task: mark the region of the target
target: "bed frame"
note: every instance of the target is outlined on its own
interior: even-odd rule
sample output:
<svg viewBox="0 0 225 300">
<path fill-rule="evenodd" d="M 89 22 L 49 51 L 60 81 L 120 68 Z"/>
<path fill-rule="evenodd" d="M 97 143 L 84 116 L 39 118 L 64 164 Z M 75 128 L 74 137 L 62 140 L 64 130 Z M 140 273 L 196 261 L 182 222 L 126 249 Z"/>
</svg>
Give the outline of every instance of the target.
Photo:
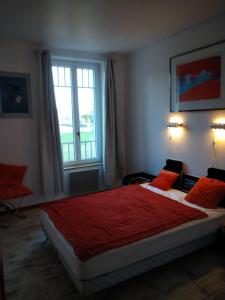
<svg viewBox="0 0 225 300">
<path fill-rule="evenodd" d="M 144 273 L 148 271 L 156 268 L 167 263 L 201 248 L 216 241 L 219 235 L 219 231 L 214 232 L 197 239 L 191 241 L 180 246 L 173 248 L 150 257 L 146 259 L 125 267 L 119 269 L 109 273 L 107 273 L 90 280 L 82 280 L 78 279 L 65 259 L 62 253 L 56 248 L 54 243 L 48 235 L 44 228 L 43 229 L 49 242 L 50 241 L 52 246 L 63 265 L 67 271 L 72 281 L 83 296 L 88 296 L 93 294 L 104 289 L 111 287 L 119 283 Z"/>
<path fill-rule="evenodd" d="M 68 273 L 71 279 L 78 289 L 83 296 L 87 296 L 95 293 L 99 291 L 115 285 L 130 278 L 134 277 L 141 274 L 165 264 L 169 262 L 192 252 L 212 243 L 218 239 L 219 234 L 219 230 L 206 235 L 199 238 L 183 244 L 179 246 L 157 254 L 146 259 L 130 265 L 119 269 L 109 273 L 107 273 L 90 280 L 81 280 L 77 278 L 70 266 L 66 261 L 62 253 L 56 247 L 54 243 L 43 226 L 43 231 L 45 232 L 46 236 L 51 243 L 57 254 L 60 260 L 64 266 Z M 198 178 L 193 176 L 183 174 L 180 183 L 179 189 L 183 191 L 188 192 L 195 184 Z M 208 168 L 208 177 L 219 179 L 225 182 L 225 171 L 213 168 Z"/>
</svg>

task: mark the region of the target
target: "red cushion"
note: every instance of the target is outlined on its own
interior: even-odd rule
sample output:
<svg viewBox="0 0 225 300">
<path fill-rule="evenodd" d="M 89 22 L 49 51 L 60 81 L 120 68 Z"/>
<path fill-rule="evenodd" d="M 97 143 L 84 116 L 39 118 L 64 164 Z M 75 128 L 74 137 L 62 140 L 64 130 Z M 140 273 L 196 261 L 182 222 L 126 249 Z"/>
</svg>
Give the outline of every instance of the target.
<svg viewBox="0 0 225 300">
<path fill-rule="evenodd" d="M 0 187 L 0 201 L 5 201 L 3 200 L 18 198 L 27 196 L 32 194 L 33 192 L 27 187 L 22 185 L 18 185 L 16 186 L 5 188 Z"/>
<path fill-rule="evenodd" d="M 173 184 L 177 179 L 180 175 L 181 174 L 177 174 L 177 173 L 165 170 L 161 170 L 159 175 L 158 175 L 156 179 L 155 179 L 150 183 L 149 183 L 150 185 L 165 191 L 169 189 L 170 189 Z"/>
<path fill-rule="evenodd" d="M 201 177 L 196 184 L 189 192 L 185 198 L 188 201 L 206 208 L 216 208 L 221 200 L 225 195 L 225 183 L 219 180 L 205 177 Z"/>
<path fill-rule="evenodd" d="M 19 166 L 4 164 L 0 164 L 0 175 L 1 177 L 5 177 L 17 180 L 20 183 L 22 183 L 23 179 L 27 169 L 27 166 Z"/>
<path fill-rule="evenodd" d="M 14 186 L 19 184 L 19 181 L 15 179 L 4 177 L 0 177 L 0 187 L 5 187 Z"/>
</svg>

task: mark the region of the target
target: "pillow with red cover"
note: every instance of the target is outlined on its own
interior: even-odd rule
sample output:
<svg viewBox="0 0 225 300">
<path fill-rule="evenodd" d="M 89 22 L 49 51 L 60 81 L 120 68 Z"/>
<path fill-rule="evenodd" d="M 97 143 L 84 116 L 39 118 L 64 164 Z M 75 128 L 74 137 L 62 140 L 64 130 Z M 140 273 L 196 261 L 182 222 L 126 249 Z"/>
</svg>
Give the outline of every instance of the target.
<svg viewBox="0 0 225 300">
<path fill-rule="evenodd" d="M 18 181 L 18 180 L 6 177 L 1 177 L 0 175 L 0 187 L 8 187 L 17 186 L 17 185 L 21 183 Z"/>
<path fill-rule="evenodd" d="M 221 200 L 225 195 L 225 183 L 219 180 L 205 177 L 201 177 L 197 182 L 195 186 L 191 189 L 185 198 L 185 200 L 203 207 L 214 209 L 212 208 L 217 208 L 219 203 Z"/>
<path fill-rule="evenodd" d="M 4 164 L 0 164 L 0 177 L 4 177 L 17 180 L 19 182 L 17 183 L 22 183 L 23 179 L 27 169 L 27 166 L 19 166 Z"/>
<path fill-rule="evenodd" d="M 173 172 L 165 170 L 161 170 L 159 175 L 150 183 L 148 184 L 150 185 L 165 191 L 169 189 L 170 189 L 173 184 L 177 179 L 180 175 L 180 174 Z"/>
</svg>

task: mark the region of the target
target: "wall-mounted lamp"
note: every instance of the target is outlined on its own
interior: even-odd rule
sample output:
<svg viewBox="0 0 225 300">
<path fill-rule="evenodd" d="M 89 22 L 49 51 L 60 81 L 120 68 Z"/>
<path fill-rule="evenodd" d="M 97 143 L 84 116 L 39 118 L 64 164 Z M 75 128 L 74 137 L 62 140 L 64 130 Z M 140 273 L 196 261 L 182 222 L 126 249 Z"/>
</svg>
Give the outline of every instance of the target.
<svg viewBox="0 0 225 300">
<path fill-rule="evenodd" d="M 225 123 L 211 123 L 210 128 L 213 129 L 220 129 L 225 130 Z"/>
<path fill-rule="evenodd" d="M 179 138 L 182 134 L 183 129 L 184 125 L 183 123 L 179 122 L 169 122 L 167 125 L 167 127 L 169 131 L 169 139 L 171 140 L 175 138 Z"/>
<path fill-rule="evenodd" d="M 210 124 L 210 128 L 213 129 L 214 133 L 213 136 L 213 140 L 212 144 L 213 148 L 213 167 L 217 167 L 218 162 L 217 155 L 217 143 L 220 142 L 224 142 L 225 138 L 225 124 L 224 120 L 222 120 Z"/>
<path fill-rule="evenodd" d="M 169 128 L 180 128 L 184 126 L 183 123 L 171 122 L 172 123 L 168 123 L 167 126 Z"/>
</svg>

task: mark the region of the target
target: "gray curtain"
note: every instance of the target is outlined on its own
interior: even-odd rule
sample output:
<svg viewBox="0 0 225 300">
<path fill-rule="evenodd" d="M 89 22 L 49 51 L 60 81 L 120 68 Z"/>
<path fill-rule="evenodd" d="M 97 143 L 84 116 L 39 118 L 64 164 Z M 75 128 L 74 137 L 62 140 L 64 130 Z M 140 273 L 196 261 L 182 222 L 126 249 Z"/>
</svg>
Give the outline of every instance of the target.
<svg viewBox="0 0 225 300">
<path fill-rule="evenodd" d="M 39 140 L 40 144 L 41 166 L 42 189 L 45 196 L 51 196 L 60 194 L 64 192 L 64 177 L 63 162 L 62 158 L 60 138 L 58 117 L 55 99 L 53 80 L 52 71 L 51 56 L 49 50 L 38 52 L 40 71 L 40 78 L 41 92 L 39 106 Z"/>
<path fill-rule="evenodd" d="M 113 57 L 108 57 L 106 64 L 105 92 L 105 136 L 104 159 L 104 174 L 105 184 L 108 186 L 113 186 L 117 181 L 123 177 L 124 173 L 124 169 L 122 157 L 121 152 L 121 142 L 119 136 L 119 120 L 117 104 L 116 86 L 115 82 L 114 61 Z"/>
</svg>

